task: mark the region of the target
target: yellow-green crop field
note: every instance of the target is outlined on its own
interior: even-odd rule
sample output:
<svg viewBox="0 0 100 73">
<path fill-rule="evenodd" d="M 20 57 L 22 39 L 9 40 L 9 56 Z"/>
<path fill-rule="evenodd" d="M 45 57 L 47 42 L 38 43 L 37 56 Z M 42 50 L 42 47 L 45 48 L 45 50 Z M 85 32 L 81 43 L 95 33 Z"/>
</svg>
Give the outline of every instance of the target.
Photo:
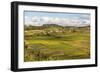
<svg viewBox="0 0 100 73">
<path fill-rule="evenodd" d="M 90 29 L 86 27 L 80 28 L 69 28 L 71 29 L 67 28 L 63 29 L 56 27 L 49 27 L 51 28 L 41 29 L 36 29 L 26 30 L 25 28 L 24 33 L 24 60 L 25 62 L 36 61 L 43 61 L 60 60 L 67 60 L 84 59 L 89 59 L 90 57 Z"/>
</svg>

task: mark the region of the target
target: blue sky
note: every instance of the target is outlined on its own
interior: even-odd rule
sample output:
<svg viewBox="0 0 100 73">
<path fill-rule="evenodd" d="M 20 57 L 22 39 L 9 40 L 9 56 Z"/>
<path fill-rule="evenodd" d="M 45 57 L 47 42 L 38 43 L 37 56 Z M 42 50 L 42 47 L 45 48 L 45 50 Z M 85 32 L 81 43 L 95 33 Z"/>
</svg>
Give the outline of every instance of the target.
<svg viewBox="0 0 100 73">
<path fill-rule="evenodd" d="M 86 26 L 86 24 L 90 25 L 90 14 L 86 13 L 63 13 L 59 12 L 61 13 L 55 12 L 38 12 L 34 11 L 36 12 L 32 11 L 24 11 L 25 24 L 27 25 L 31 24 L 32 26 L 32 24 L 37 25 L 43 25 L 45 23 L 56 23 L 60 24 L 64 26 L 68 24 L 72 24 L 70 25 L 73 26 L 79 23 L 80 26 L 81 24 L 84 25 L 85 24 Z"/>
</svg>

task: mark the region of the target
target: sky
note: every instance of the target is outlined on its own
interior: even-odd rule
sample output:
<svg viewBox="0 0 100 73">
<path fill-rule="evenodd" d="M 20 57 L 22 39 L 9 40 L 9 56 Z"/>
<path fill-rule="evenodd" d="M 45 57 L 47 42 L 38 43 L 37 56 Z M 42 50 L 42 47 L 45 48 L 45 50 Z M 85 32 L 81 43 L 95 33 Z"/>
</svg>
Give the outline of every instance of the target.
<svg viewBox="0 0 100 73">
<path fill-rule="evenodd" d="M 25 25 L 41 26 L 44 24 L 56 24 L 62 26 L 85 26 L 90 25 L 90 14 L 86 13 L 71 13 L 57 12 L 46 12 L 32 11 L 24 11 L 24 21 Z"/>
</svg>

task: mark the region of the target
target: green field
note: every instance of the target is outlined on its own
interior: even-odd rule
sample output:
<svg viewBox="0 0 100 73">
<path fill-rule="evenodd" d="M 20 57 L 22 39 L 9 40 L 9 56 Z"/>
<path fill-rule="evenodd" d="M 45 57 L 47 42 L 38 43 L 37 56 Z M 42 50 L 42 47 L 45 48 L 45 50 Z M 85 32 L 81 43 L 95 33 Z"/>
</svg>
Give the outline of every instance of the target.
<svg viewBox="0 0 100 73">
<path fill-rule="evenodd" d="M 42 61 L 59 60 L 67 60 L 82 59 L 86 59 L 90 58 L 90 28 L 89 26 L 83 27 L 63 27 L 54 25 L 52 26 L 43 26 L 39 27 L 31 26 L 25 26 L 24 35 L 24 60 L 25 62 L 36 61 Z"/>
</svg>

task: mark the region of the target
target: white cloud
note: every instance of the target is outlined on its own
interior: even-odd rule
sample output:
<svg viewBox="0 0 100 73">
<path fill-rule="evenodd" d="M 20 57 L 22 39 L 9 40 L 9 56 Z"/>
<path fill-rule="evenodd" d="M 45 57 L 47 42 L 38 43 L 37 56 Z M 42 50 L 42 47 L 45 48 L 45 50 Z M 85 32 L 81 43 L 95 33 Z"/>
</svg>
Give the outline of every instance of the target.
<svg viewBox="0 0 100 73">
<path fill-rule="evenodd" d="M 28 19 L 28 16 L 25 16 L 25 19 Z"/>
<path fill-rule="evenodd" d="M 34 17 L 32 17 L 32 21 L 34 22 L 38 22 L 39 20 L 40 19 L 36 16 Z"/>
<path fill-rule="evenodd" d="M 81 15 L 80 18 L 83 19 L 90 20 L 90 15 Z"/>
<path fill-rule="evenodd" d="M 35 16 L 30 19 L 27 18 L 29 17 L 25 17 L 25 19 L 28 19 L 24 22 L 27 22 L 24 24 L 28 24 L 36 26 L 42 26 L 44 24 L 57 24 L 63 26 L 84 26 L 85 24 L 85 26 L 90 24 L 90 20 L 86 18 L 90 16 L 85 16 L 84 14 L 83 18 L 85 19 L 81 20 L 83 19 L 73 18 L 62 18 L 54 17 L 56 18 L 52 17 L 43 16 L 45 17 L 39 17 Z"/>
</svg>

